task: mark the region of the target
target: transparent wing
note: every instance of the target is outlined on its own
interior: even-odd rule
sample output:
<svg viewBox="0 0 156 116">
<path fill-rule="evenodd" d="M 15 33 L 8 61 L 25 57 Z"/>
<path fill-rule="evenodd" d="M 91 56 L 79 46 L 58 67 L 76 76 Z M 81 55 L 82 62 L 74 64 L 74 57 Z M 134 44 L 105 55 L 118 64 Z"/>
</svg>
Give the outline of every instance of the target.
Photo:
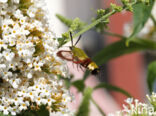
<svg viewBox="0 0 156 116">
<path fill-rule="evenodd" d="M 68 51 L 62 50 L 57 52 L 57 56 L 65 60 L 69 61 L 73 61 L 73 55 L 71 51 Z"/>
</svg>

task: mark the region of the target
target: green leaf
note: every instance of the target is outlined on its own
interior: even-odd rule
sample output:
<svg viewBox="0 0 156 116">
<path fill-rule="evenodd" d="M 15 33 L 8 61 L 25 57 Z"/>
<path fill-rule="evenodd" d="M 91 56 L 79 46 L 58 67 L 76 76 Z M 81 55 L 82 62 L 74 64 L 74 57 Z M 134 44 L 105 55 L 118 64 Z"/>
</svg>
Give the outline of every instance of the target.
<svg viewBox="0 0 156 116">
<path fill-rule="evenodd" d="M 140 3 L 133 5 L 134 13 L 133 17 L 134 23 L 134 28 L 132 34 L 131 33 L 130 38 L 132 38 L 136 36 L 141 30 L 142 29 L 149 18 L 151 14 L 151 12 L 154 2 L 153 0 L 150 0 L 150 4 L 149 5 L 143 4 L 145 3 Z"/>
<path fill-rule="evenodd" d="M 69 27 L 69 30 L 72 31 L 78 31 L 82 29 L 86 24 L 87 23 L 82 22 L 79 18 L 75 18 L 74 20 L 67 18 L 59 14 L 56 14 L 56 17 L 63 23 L 68 27 Z"/>
<path fill-rule="evenodd" d="M 156 42 L 152 41 L 153 40 L 141 39 L 133 39 L 130 43 L 128 47 L 125 44 L 125 43 L 127 40 L 128 39 L 123 39 L 121 40 L 116 42 L 109 45 L 104 48 L 93 57 L 93 61 L 94 61 L 99 65 L 103 64 L 112 59 L 120 56 L 126 54 L 138 51 L 149 50 L 156 50 Z"/>
<path fill-rule="evenodd" d="M 92 60 L 96 62 L 99 66 L 105 63 L 114 58 L 127 54 L 138 51 L 149 50 L 156 50 L 156 42 L 152 41 L 153 40 L 141 39 L 132 39 L 128 47 L 127 45 L 126 47 L 125 43 L 127 40 L 128 39 L 123 39 L 121 40 L 120 40 L 107 46 L 100 51 L 94 56 Z M 84 81 L 87 78 L 90 73 L 86 72 L 85 71 L 84 77 Z"/>
<path fill-rule="evenodd" d="M 84 80 L 77 80 L 73 82 L 72 85 L 76 87 L 80 92 L 84 92 L 83 91 L 85 87 Z"/>
<path fill-rule="evenodd" d="M 153 85 L 156 79 L 156 61 L 153 62 L 148 65 L 147 81 L 148 87 L 150 92 L 154 91 L 153 90 Z"/>
<path fill-rule="evenodd" d="M 69 19 L 59 14 L 56 14 L 56 17 L 63 23 L 68 27 L 70 27 L 73 21 L 72 19 Z"/>
<path fill-rule="evenodd" d="M 95 89 L 101 88 L 105 88 L 109 90 L 119 92 L 127 96 L 128 97 L 132 97 L 128 92 L 116 86 L 111 85 L 107 83 L 103 83 L 105 82 L 101 83 L 94 88 Z"/>
<path fill-rule="evenodd" d="M 81 104 L 80 105 L 78 112 L 77 111 L 76 116 L 89 116 L 89 109 L 90 101 L 92 93 L 92 89 L 91 88 L 87 88 L 84 93 L 84 96 Z"/>
<path fill-rule="evenodd" d="M 90 73 L 90 71 L 86 70 L 83 76 L 83 80 L 86 80 L 88 76 Z"/>
<path fill-rule="evenodd" d="M 65 44 L 67 39 L 65 38 L 57 38 L 57 39 L 59 43 L 58 49 L 59 48 Z"/>
</svg>

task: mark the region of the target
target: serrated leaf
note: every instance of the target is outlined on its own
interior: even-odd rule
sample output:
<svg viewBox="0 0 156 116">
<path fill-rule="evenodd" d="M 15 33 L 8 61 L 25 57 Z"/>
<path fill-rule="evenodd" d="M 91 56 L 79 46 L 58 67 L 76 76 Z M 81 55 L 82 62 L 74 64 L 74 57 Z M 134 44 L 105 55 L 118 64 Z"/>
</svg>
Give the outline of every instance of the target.
<svg viewBox="0 0 156 116">
<path fill-rule="evenodd" d="M 156 61 L 153 62 L 148 65 L 147 81 L 148 87 L 150 92 L 154 91 L 153 90 L 153 85 L 156 79 Z"/>
<path fill-rule="evenodd" d="M 87 88 L 84 93 L 84 97 L 83 98 L 82 103 L 81 103 L 77 113 L 76 112 L 76 116 L 89 116 L 89 109 L 90 101 L 92 93 L 92 89 L 91 88 Z"/>
<path fill-rule="evenodd" d="M 95 89 L 101 88 L 105 88 L 109 90 L 119 92 L 127 96 L 128 97 L 132 97 L 128 92 L 116 86 L 110 85 L 112 84 L 104 83 L 105 82 L 101 83 L 94 88 Z"/>
<path fill-rule="evenodd" d="M 134 16 L 133 14 L 134 25 L 134 28 L 132 34 L 131 33 L 130 38 L 132 38 L 138 34 L 144 26 L 151 14 L 151 12 L 154 2 L 153 0 L 150 0 L 150 4 L 149 5 L 143 4 L 145 3 L 140 3 L 133 5 L 134 13 L 133 11 Z"/>
<path fill-rule="evenodd" d="M 72 85 L 76 87 L 80 92 L 84 92 L 83 91 L 85 87 L 84 80 L 77 80 L 73 82 L 72 81 Z"/>
</svg>

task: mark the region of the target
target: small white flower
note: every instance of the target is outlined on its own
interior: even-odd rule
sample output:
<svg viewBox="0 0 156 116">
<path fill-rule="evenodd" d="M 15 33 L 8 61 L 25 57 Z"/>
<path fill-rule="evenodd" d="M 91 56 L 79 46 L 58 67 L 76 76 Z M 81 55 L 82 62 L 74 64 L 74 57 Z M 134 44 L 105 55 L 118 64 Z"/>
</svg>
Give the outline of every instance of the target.
<svg viewBox="0 0 156 116">
<path fill-rule="evenodd" d="M 16 70 L 16 66 L 19 65 L 15 62 L 11 62 L 10 64 L 9 62 L 8 68 L 14 70 L 15 71 Z"/>
<path fill-rule="evenodd" d="M 9 42 L 9 46 L 15 46 L 15 43 L 16 45 L 15 39 L 11 39 L 10 37 Z"/>
<path fill-rule="evenodd" d="M 40 96 L 35 99 L 37 100 L 35 100 L 38 105 L 41 105 L 42 101 Z"/>
<path fill-rule="evenodd" d="M 10 71 L 6 72 L 5 71 L 1 73 L 3 74 L 2 78 L 6 80 L 7 82 L 8 80 L 9 79 L 7 78 L 12 77 L 12 72 L 8 72 Z"/>
<path fill-rule="evenodd" d="M 9 51 L 8 49 L 7 51 L 3 51 L 3 55 L 6 59 L 8 61 L 12 61 L 15 55 L 14 53 Z"/>
<path fill-rule="evenodd" d="M 18 30 L 20 31 L 19 34 L 22 35 L 29 35 L 31 33 L 29 31 L 24 29 L 25 25 Z"/>
<path fill-rule="evenodd" d="M 27 105 L 24 103 L 22 103 L 19 108 L 20 111 L 25 110 L 27 109 Z"/>
<path fill-rule="evenodd" d="M 31 91 L 28 91 L 26 96 L 29 97 L 30 97 L 30 98 L 33 103 L 35 99 L 33 98 L 35 98 L 39 95 L 36 94 L 36 92 L 29 90 Z"/>
<path fill-rule="evenodd" d="M 40 96 L 45 97 L 46 96 L 50 96 L 50 90 L 46 89 L 43 89 L 44 93 L 41 93 Z"/>
<path fill-rule="evenodd" d="M 13 87 L 14 88 L 18 88 L 18 86 L 21 82 L 21 79 L 16 78 L 14 79 L 15 78 L 11 79 L 10 78 L 9 82 Z"/>
<path fill-rule="evenodd" d="M 5 69 L 6 67 L 6 65 L 4 64 L 0 64 L 0 69 Z"/>
<path fill-rule="evenodd" d="M 17 106 L 22 103 L 23 99 L 22 97 L 14 97 L 16 98 L 12 99 L 12 102 Z"/>
<path fill-rule="evenodd" d="M 3 31 L 6 31 L 4 30 L 8 31 L 10 27 L 7 25 L 13 25 L 13 23 L 14 23 L 12 19 L 6 18 L 8 19 L 4 19 L 2 22 L 1 26 Z"/>
<path fill-rule="evenodd" d="M 11 114 L 11 115 L 15 116 L 17 114 L 15 113 L 19 111 L 18 110 L 16 106 L 15 108 L 13 108 L 10 110 Z"/>
<path fill-rule="evenodd" d="M 2 48 L 6 49 L 7 47 L 7 43 L 6 45 L 5 41 L 0 39 L 0 51 Z"/>
<path fill-rule="evenodd" d="M 5 106 L 1 106 L 1 108 L 3 112 L 4 115 L 8 115 L 9 114 L 10 106 L 3 105 Z"/>
<path fill-rule="evenodd" d="M 18 9 L 14 12 L 14 16 L 19 19 L 23 17 L 23 16 L 22 12 Z M 19 1 L 20 0 L 18 0 L 18 1 Z"/>
<path fill-rule="evenodd" d="M 27 11 L 28 16 L 32 17 L 31 18 L 35 17 L 37 10 L 37 9 L 33 7 L 29 7 L 29 9 Z"/>
<path fill-rule="evenodd" d="M 28 73 L 27 76 L 30 80 L 33 76 L 32 73 Z"/>
<path fill-rule="evenodd" d="M 53 97 L 49 96 L 48 96 L 46 100 L 47 100 L 48 107 L 49 106 L 51 106 L 53 102 L 57 101 L 51 98 Z"/>
<path fill-rule="evenodd" d="M 133 98 L 127 98 L 125 101 L 126 103 L 131 104 L 133 102 Z"/>
<path fill-rule="evenodd" d="M 35 62 L 33 63 L 34 67 L 34 70 L 39 71 L 41 71 L 41 66 L 42 68 L 43 64 L 42 62 L 37 62 L 39 63 Z"/>
</svg>

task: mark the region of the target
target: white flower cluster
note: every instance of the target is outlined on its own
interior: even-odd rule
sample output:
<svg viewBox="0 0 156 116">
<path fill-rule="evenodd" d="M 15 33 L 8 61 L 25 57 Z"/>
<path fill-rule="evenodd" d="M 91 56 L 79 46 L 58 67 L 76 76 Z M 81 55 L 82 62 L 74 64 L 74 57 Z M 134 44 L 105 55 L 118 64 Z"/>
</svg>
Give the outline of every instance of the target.
<svg viewBox="0 0 156 116">
<path fill-rule="evenodd" d="M 149 18 L 144 27 L 139 33 L 138 36 L 139 37 L 147 39 L 152 39 L 156 40 L 156 29 L 155 31 L 156 27 L 152 19 L 150 18 Z M 125 24 L 124 28 L 124 32 L 126 36 L 130 36 L 130 35 L 132 32 L 133 26 L 132 28 L 132 23 L 128 23 L 126 24 Z M 153 6 L 152 13 L 153 18 L 156 20 L 156 1 Z"/>
<path fill-rule="evenodd" d="M 145 96 L 147 97 L 149 101 L 156 110 L 156 93 L 152 92 L 152 95 L 151 96 L 147 95 Z"/>
<path fill-rule="evenodd" d="M 58 79 L 57 75 L 67 76 L 67 71 L 63 61 L 56 56 L 57 48 L 58 44 L 57 40 L 53 39 L 54 35 L 51 30 L 50 30 L 46 13 L 44 9 L 44 0 L 0 0 L 0 112 L 2 112 L 6 115 L 8 114 L 15 115 L 21 111 L 29 109 L 34 110 L 38 110 L 41 105 L 45 105 L 50 112 L 59 112 L 64 114 L 68 113 L 67 103 L 71 101 L 71 99 L 69 91 L 65 89 L 65 87 L 62 81 Z"/>
<path fill-rule="evenodd" d="M 123 107 L 124 109 L 120 111 L 118 111 L 114 114 L 109 114 L 109 116 L 156 116 L 156 110 L 155 112 L 156 106 L 156 93 L 153 92 L 151 96 L 147 95 L 148 101 L 149 99 L 150 104 L 147 104 L 139 102 L 139 100 L 135 99 L 134 101 L 133 98 L 129 98 L 126 100 L 124 101 L 128 104 L 127 105 L 123 105 Z"/>
</svg>

